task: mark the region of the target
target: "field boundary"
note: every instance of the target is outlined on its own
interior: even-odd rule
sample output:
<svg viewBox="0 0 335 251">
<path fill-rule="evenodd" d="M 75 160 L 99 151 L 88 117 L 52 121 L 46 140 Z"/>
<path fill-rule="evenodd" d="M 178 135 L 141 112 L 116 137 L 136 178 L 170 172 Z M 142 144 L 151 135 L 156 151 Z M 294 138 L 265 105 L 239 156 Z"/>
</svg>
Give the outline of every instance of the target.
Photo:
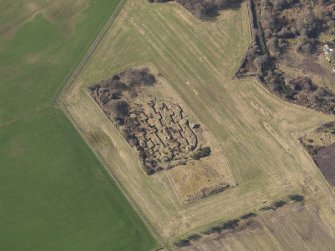
<svg viewBox="0 0 335 251">
<path fill-rule="evenodd" d="M 98 35 L 89 48 L 83 58 L 72 73 L 56 99 L 53 103 L 58 104 L 61 109 L 65 115 L 71 122 L 74 127 L 86 144 L 94 154 L 102 165 L 110 177 L 115 183 L 137 214 L 148 228 L 149 231 L 154 237 L 158 242 L 159 246 L 154 248 L 153 250 L 161 250 L 169 247 L 160 236 L 157 231 L 147 218 L 146 219 L 135 202 L 128 196 L 121 184 L 115 175 L 111 171 L 103 159 L 91 146 L 87 141 L 87 136 L 74 119 L 69 111 L 66 103 L 63 99 L 66 93 L 78 76 L 88 60 L 94 54 L 95 50 L 103 39 L 108 30 L 113 22 L 117 17 L 128 0 L 121 0 L 117 7 L 113 13 L 109 18 Z"/>
<path fill-rule="evenodd" d="M 148 228 L 150 232 L 162 245 L 154 249 L 154 250 L 167 248 L 167 244 L 160 236 L 156 228 L 152 225 L 150 220 L 147 219 L 139 208 L 134 200 L 129 197 L 119 180 L 108 167 L 108 165 L 105 161 L 102 156 L 98 155 L 100 154 L 94 150 L 91 146 L 87 140 L 88 138 L 86 133 L 81 128 L 77 123 L 75 119 L 72 116 L 68 109 L 66 104 L 62 102 L 59 104 L 61 109 L 65 115 L 71 122 L 74 127 L 86 144 L 94 154 L 102 165 L 110 177 L 115 183 L 120 190 L 123 195 L 130 204 L 137 214 Z"/>
<path fill-rule="evenodd" d="M 100 32 L 86 52 L 85 55 L 77 66 L 72 73 L 66 83 L 61 90 L 56 99 L 57 104 L 58 103 L 62 101 L 63 97 L 66 92 L 83 68 L 86 63 L 102 40 L 104 36 L 113 22 L 120 12 L 128 0 L 121 0 L 120 2 L 111 16 L 110 16 Z"/>
</svg>

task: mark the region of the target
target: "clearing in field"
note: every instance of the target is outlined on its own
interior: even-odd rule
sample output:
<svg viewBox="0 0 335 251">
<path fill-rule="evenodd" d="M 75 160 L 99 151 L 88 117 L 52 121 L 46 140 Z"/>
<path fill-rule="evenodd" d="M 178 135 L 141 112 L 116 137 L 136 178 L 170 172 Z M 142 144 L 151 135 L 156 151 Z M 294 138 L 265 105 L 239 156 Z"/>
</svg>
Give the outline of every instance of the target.
<svg viewBox="0 0 335 251">
<path fill-rule="evenodd" d="M 220 145 L 216 141 L 214 136 L 202 125 L 198 123 L 198 119 L 175 92 L 166 82 L 164 78 L 152 67 L 140 67 L 125 71 L 90 87 L 90 94 L 123 136 L 136 152 L 146 175 L 151 175 L 165 170 L 171 182 L 172 187 L 183 202 L 191 202 L 225 190 L 235 184 L 227 162 L 222 161 L 225 157 Z"/>
<path fill-rule="evenodd" d="M 124 190 L 130 199 L 153 229 L 168 246 L 180 238 L 199 233 L 222 222 L 227 222 L 240 216 L 266 208 L 294 193 L 304 194 L 306 206 L 312 200 L 318 211 L 318 215 L 312 214 L 330 234 L 325 237 L 331 243 L 334 231 L 333 225 L 334 219 L 333 211 L 334 199 L 332 191 L 308 154 L 298 140 L 305 133 L 332 119 L 332 117 L 286 102 L 271 94 L 255 79 L 231 80 L 250 42 L 249 23 L 246 5 L 242 4 L 240 8 L 221 11 L 215 22 L 201 21 L 175 3 L 151 4 L 144 0 L 132 0 L 127 2 L 112 26 L 73 84 L 69 88 L 63 98 L 64 108 L 87 141 Z M 172 99 L 172 103 L 180 102 L 189 116 L 214 137 L 215 141 L 208 140 L 204 145 L 212 148 L 211 142 L 218 142 L 222 156 L 216 160 L 219 164 L 217 172 L 226 174 L 230 171 L 237 186 L 220 193 L 186 204 L 181 202 L 177 194 L 190 189 L 196 189 L 183 184 L 188 178 L 190 168 L 179 166 L 150 175 L 146 174 L 138 154 L 120 133 L 120 131 L 92 97 L 87 89 L 94 83 L 109 79 L 115 75 L 143 65 L 150 66 L 160 74 L 169 91 L 167 97 Z M 199 184 L 204 183 L 203 174 L 209 175 L 205 164 L 201 168 L 194 167 L 200 174 L 193 177 Z M 310 233 L 311 242 L 317 242 L 318 234 Z M 274 227 L 289 227 L 276 221 Z M 308 220 L 309 214 L 303 214 L 301 222 Z M 260 232 L 257 238 L 268 238 Z M 298 220 L 293 224 L 300 224 Z"/>
</svg>

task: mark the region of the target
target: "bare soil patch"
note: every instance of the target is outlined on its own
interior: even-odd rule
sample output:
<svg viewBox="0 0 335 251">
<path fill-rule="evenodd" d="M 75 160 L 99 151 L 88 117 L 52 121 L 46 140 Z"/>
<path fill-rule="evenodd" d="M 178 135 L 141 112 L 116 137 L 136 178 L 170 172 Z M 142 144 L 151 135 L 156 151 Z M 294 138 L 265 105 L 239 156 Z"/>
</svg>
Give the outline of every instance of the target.
<svg viewBox="0 0 335 251">
<path fill-rule="evenodd" d="M 313 158 L 320 169 L 322 173 L 330 184 L 335 187 L 335 143 L 331 145 L 326 147 L 319 150 L 316 155 L 313 156 Z"/>
<path fill-rule="evenodd" d="M 325 124 L 308 134 L 301 138 L 302 143 L 311 155 L 316 164 L 319 168 L 322 173 L 329 183 L 333 186 L 335 185 L 335 122 L 331 122 Z"/>
</svg>

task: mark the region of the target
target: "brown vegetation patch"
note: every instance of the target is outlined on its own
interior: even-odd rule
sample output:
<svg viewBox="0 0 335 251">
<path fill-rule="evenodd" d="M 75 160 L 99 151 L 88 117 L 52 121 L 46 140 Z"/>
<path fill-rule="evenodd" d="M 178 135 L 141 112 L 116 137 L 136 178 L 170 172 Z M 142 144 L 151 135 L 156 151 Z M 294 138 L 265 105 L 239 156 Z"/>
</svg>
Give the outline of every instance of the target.
<svg viewBox="0 0 335 251">
<path fill-rule="evenodd" d="M 113 76 L 112 78 L 101 83 L 91 87 L 91 94 L 105 112 L 112 120 L 131 146 L 138 152 L 144 168 L 147 174 L 153 174 L 160 171 L 182 165 L 186 165 L 188 161 L 192 159 L 197 160 L 209 156 L 211 152 L 210 148 L 202 145 L 202 129 L 199 123 L 191 122 L 180 105 L 167 101 L 150 98 L 133 100 L 144 90 L 144 86 L 150 86 L 156 84 L 156 77 L 150 73 L 148 68 L 141 69 L 132 69 Z"/>
<path fill-rule="evenodd" d="M 219 170 L 222 166 L 218 162 L 217 165 L 213 165 L 213 161 L 210 156 L 210 158 L 199 161 L 191 161 L 185 166 L 179 166 L 168 172 L 168 176 L 170 181 L 180 198 L 184 203 L 188 203 L 197 200 L 202 199 L 206 197 L 223 191 L 231 187 L 232 186 L 228 183 L 228 179 Z"/>
<path fill-rule="evenodd" d="M 197 120 L 194 116 L 190 116 L 189 112 L 185 110 L 185 106 L 175 97 L 166 98 L 173 94 L 167 88 L 163 91 L 163 85 L 160 80 L 162 76 L 156 76 L 150 72 L 149 68 L 135 68 L 123 72 L 90 87 L 90 94 L 99 105 L 118 130 L 137 153 L 142 164 L 144 171 L 149 175 L 165 170 L 170 170 L 166 175 L 180 200 L 187 203 L 224 191 L 234 183 L 224 171 L 224 164 L 220 158 L 223 153 L 219 144 L 215 144 L 215 140 L 206 129 Z"/>
<path fill-rule="evenodd" d="M 335 12 L 330 11 L 327 4 L 320 3 L 312 4 L 312 2 L 303 0 L 296 0 L 292 1 L 284 0 L 266 1 L 268 0 L 249 0 L 249 14 L 251 18 L 251 28 L 253 39 L 245 58 L 236 74 L 236 77 L 256 76 L 270 91 L 288 101 L 323 112 L 335 114 L 335 95 L 329 88 L 333 83 L 335 77 L 330 66 L 326 67 L 320 61 L 317 56 L 321 51 L 325 41 L 321 42 L 319 36 L 326 34 L 334 34 Z M 297 84 L 303 88 L 297 88 L 291 85 L 292 80 L 294 82 L 309 82 L 313 88 L 304 88 L 304 83 Z M 326 43 L 332 44 L 332 41 L 326 41 Z"/>
</svg>

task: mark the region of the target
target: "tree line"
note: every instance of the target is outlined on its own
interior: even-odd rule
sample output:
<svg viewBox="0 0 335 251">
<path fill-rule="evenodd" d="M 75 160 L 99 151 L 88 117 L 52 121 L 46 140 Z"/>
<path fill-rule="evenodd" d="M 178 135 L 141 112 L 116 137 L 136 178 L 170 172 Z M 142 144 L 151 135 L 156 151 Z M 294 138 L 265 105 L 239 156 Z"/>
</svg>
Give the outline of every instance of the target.
<svg viewBox="0 0 335 251">
<path fill-rule="evenodd" d="M 204 18 L 213 17 L 217 15 L 218 15 L 218 11 L 228 7 L 234 4 L 238 4 L 242 1 L 240 0 L 150 0 L 148 1 L 152 3 L 157 2 L 166 2 L 175 1 L 179 4 L 181 5 L 189 11 L 194 15 L 200 18 Z"/>
</svg>

